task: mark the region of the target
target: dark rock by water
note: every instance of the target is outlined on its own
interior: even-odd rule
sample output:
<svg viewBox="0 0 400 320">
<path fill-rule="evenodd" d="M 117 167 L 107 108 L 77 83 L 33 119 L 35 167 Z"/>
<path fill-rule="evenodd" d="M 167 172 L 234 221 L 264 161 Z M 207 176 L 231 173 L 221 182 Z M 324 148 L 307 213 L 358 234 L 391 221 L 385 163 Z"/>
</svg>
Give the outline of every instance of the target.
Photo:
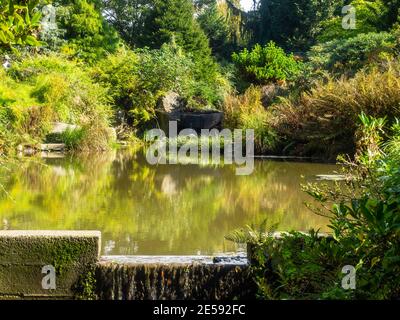
<svg viewBox="0 0 400 320">
<path fill-rule="evenodd" d="M 206 109 L 202 110 L 195 110 L 187 108 L 187 102 L 176 93 L 172 92 L 166 95 L 159 100 L 158 107 L 156 111 L 158 123 L 159 127 L 168 134 L 169 130 L 169 121 L 177 121 L 178 125 L 178 130 L 189 129 L 193 129 L 199 132 L 203 129 L 212 129 L 216 128 L 219 129 L 222 127 L 223 113 L 217 110 Z"/>
</svg>

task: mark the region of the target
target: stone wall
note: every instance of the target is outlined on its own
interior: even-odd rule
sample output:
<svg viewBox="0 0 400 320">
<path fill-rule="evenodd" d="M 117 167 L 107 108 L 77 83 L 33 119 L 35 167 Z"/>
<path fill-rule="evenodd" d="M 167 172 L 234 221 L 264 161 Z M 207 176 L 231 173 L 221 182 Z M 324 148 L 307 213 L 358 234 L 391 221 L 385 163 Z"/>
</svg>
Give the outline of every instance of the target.
<svg viewBox="0 0 400 320">
<path fill-rule="evenodd" d="M 69 299 L 75 296 L 74 290 L 95 265 L 99 258 L 101 233 L 90 231 L 67 232 L 59 231 L 0 231 L 0 299 L 49 299 Z M 54 269 L 54 277 L 51 269 Z M 52 283 L 55 282 L 55 290 Z"/>
</svg>

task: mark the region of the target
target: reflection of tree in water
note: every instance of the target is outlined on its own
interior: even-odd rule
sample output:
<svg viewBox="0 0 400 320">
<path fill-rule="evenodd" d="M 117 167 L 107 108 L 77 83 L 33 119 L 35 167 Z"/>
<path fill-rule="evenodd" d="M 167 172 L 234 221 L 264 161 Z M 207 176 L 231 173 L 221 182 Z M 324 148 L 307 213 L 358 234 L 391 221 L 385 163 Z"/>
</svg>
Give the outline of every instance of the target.
<svg viewBox="0 0 400 320">
<path fill-rule="evenodd" d="M 145 160 L 142 152 L 133 153 L 126 150 L 107 154 L 68 157 L 64 159 L 41 160 L 24 162 L 10 173 L 5 182 L 14 202 L 0 197 L 0 218 L 8 220 L 10 228 L 37 229 L 94 229 L 103 231 L 103 241 L 114 254 L 194 254 L 198 251 L 209 253 L 225 249 L 224 235 L 232 230 L 250 223 L 259 223 L 267 217 L 273 222 L 281 220 L 281 229 L 295 228 L 305 230 L 313 226 L 319 228 L 323 223 L 320 217 L 310 214 L 301 204 L 307 197 L 300 192 L 301 173 L 307 177 L 322 173 L 330 173 L 333 167 L 318 165 L 271 162 L 256 162 L 255 174 L 247 177 L 235 176 L 235 166 L 212 167 L 189 165 L 167 165 L 151 166 Z"/>
</svg>

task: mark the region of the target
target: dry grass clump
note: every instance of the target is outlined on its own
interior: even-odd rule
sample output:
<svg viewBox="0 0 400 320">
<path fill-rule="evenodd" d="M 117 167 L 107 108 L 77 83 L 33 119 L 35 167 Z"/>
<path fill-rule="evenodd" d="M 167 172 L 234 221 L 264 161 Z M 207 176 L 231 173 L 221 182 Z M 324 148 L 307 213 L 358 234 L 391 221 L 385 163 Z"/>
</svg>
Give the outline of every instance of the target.
<svg viewBox="0 0 400 320">
<path fill-rule="evenodd" d="M 400 64 L 396 62 L 390 62 L 383 68 L 377 68 L 367 71 L 361 71 L 352 79 L 329 80 L 325 83 L 321 83 L 307 93 L 302 94 L 300 98 L 296 100 L 285 99 L 278 105 L 274 107 L 275 112 L 274 127 L 280 135 L 302 147 L 304 153 L 316 154 L 320 153 L 332 157 L 344 152 L 354 154 L 356 142 L 354 137 L 359 121 L 358 117 L 363 112 L 367 115 L 377 117 L 386 117 L 392 119 L 400 116 Z"/>
<path fill-rule="evenodd" d="M 227 95 L 224 100 L 223 109 L 225 116 L 224 124 L 226 128 L 235 129 L 254 129 L 255 133 L 255 147 L 257 152 L 266 152 L 274 149 L 276 144 L 277 138 L 274 131 L 269 123 L 271 116 L 269 112 L 262 106 L 262 92 L 260 87 L 252 86 L 247 89 L 245 93 L 241 95 Z"/>
</svg>

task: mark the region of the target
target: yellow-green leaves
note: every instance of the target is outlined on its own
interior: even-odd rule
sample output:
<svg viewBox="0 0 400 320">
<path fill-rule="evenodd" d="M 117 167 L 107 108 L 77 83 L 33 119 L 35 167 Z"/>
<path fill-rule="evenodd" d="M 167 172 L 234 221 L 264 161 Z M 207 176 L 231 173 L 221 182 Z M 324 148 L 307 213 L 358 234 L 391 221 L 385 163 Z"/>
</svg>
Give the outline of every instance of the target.
<svg viewBox="0 0 400 320">
<path fill-rule="evenodd" d="M 35 34 L 40 25 L 41 13 L 38 11 L 34 11 L 39 1 L 35 0 L 22 1 L 14 0 L 1 1 L 0 8 L 0 48 L 9 49 L 13 49 L 13 46 L 20 45 L 39 46 L 40 42 L 36 38 Z"/>
</svg>

